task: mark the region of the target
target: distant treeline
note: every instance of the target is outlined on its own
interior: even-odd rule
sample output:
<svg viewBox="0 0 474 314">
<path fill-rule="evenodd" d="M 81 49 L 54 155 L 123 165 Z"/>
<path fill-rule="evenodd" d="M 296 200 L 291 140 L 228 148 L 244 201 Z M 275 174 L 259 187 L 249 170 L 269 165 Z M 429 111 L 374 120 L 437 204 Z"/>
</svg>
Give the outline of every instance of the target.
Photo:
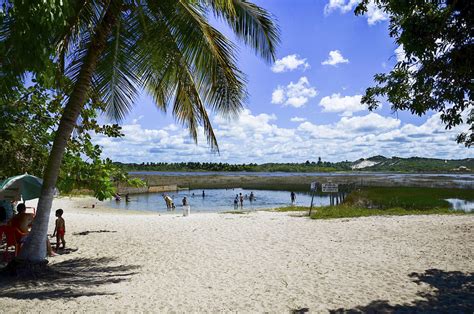
<svg viewBox="0 0 474 314">
<path fill-rule="evenodd" d="M 350 170 L 351 162 L 339 162 L 335 163 L 318 161 L 320 162 L 313 162 L 307 161 L 303 163 L 275 163 L 257 164 L 253 163 L 245 164 L 240 164 L 197 162 L 167 163 L 162 162 L 156 163 L 151 162 L 141 163 L 115 163 L 127 171 L 197 171 L 217 171 L 238 172 L 242 171 L 249 172 L 325 172 Z"/>
<path fill-rule="evenodd" d="M 258 164 L 254 163 L 242 164 L 217 163 L 205 162 L 192 162 L 170 163 L 162 162 L 124 163 L 114 163 L 126 171 L 166 171 L 197 172 L 201 171 L 248 172 L 316 172 L 349 171 L 399 172 L 412 173 L 450 173 L 457 172 L 472 173 L 474 169 L 474 159 L 450 160 L 417 157 L 403 158 L 397 157 L 387 158 L 383 156 L 374 156 L 366 159 L 361 159 L 353 162 L 349 161 L 333 162 L 322 161 L 320 158 L 316 161 L 308 161 L 301 163 L 272 163 Z M 369 161 L 377 163 L 371 166 L 355 169 L 352 168 L 363 161 Z"/>
</svg>

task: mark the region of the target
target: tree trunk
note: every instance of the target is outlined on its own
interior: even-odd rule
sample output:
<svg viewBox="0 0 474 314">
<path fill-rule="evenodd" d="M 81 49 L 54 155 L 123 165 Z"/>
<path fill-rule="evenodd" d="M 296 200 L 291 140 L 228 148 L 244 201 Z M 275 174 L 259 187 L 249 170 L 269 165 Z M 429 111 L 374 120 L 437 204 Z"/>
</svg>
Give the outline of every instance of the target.
<svg viewBox="0 0 474 314">
<path fill-rule="evenodd" d="M 77 119 L 86 102 L 89 89 L 91 85 L 92 76 L 97 64 L 100 54 L 104 50 L 108 36 L 120 12 L 121 0 L 112 0 L 106 9 L 106 13 L 101 21 L 97 26 L 73 90 L 66 105 L 58 127 L 45 171 L 43 177 L 43 184 L 37 208 L 36 216 L 33 222 L 32 228 L 26 242 L 23 246 L 20 254 L 19 259 L 34 263 L 39 263 L 45 260 L 46 254 L 46 245 L 48 226 L 55 186 L 57 181 L 63 156 L 72 132 L 76 124 Z"/>
</svg>

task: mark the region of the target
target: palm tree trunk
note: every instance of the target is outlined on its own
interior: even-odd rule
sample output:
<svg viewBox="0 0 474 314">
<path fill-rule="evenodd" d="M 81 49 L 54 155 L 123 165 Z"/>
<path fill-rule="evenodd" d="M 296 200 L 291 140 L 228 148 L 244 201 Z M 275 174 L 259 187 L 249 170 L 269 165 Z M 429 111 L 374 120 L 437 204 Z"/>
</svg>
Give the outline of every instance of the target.
<svg viewBox="0 0 474 314">
<path fill-rule="evenodd" d="M 121 0 L 112 0 L 102 20 L 97 27 L 73 90 L 66 105 L 58 127 L 45 171 L 43 177 L 43 185 L 37 208 L 36 216 L 34 220 L 30 234 L 20 253 L 19 259 L 34 263 L 42 262 L 46 256 L 46 245 L 48 226 L 55 186 L 57 181 L 63 156 L 72 132 L 76 124 L 77 119 L 86 101 L 91 84 L 92 76 L 97 64 L 100 54 L 104 50 L 108 36 L 120 12 Z"/>
</svg>

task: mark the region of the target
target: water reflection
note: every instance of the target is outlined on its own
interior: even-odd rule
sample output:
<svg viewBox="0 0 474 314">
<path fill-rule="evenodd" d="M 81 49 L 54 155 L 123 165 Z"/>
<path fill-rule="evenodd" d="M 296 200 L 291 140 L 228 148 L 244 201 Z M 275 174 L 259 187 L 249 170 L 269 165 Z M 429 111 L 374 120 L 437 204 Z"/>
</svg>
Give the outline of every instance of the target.
<svg viewBox="0 0 474 314">
<path fill-rule="evenodd" d="M 474 201 L 470 201 L 459 199 L 451 198 L 453 199 L 445 199 L 451 204 L 452 208 L 452 209 L 457 210 L 468 212 L 472 212 L 474 209 Z"/>
<path fill-rule="evenodd" d="M 218 212 L 234 210 L 234 199 L 241 194 L 244 197 L 242 209 L 239 200 L 237 209 L 250 210 L 265 209 L 291 205 L 290 191 L 253 190 L 237 188 L 234 189 L 211 189 L 205 190 L 205 197 L 202 196 L 204 190 L 186 190 L 166 193 L 172 198 L 177 210 L 181 210 L 182 199 L 186 196 L 188 204 L 191 206 L 191 212 Z M 122 209 L 167 212 L 166 205 L 161 192 L 144 194 L 131 195 L 128 203 L 123 201 L 117 202 L 114 200 L 110 201 L 109 206 Z M 309 206 L 311 201 L 311 195 L 307 193 L 296 192 L 296 206 Z M 329 205 L 329 196 L 316 196 L 314 198 L 314 206 L 320 206 Z M 250 195 L 253 191 L 254 197 L 254 201 L 250 201 Z"/>
</svg>

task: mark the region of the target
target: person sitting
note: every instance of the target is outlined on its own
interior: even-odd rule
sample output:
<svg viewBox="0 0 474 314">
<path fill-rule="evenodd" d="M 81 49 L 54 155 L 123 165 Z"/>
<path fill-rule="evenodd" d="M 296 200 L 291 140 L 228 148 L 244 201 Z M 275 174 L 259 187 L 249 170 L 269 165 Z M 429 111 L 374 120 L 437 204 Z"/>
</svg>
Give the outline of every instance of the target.
<svg viewBox="0 0 474 314">
<path fill-rule="evenodd" d="M 31 227 L 34 216 L 30 213 L 26 213 L 26 207 L 24 203 L 17 204 L 17 215 L 13 216 L 9 223 L 10 226 L 17 228 L 18 232 L 16 234 L 17 242 L 22 243 L 25 241 L 28 235 L 30 227 Z M 47 250 L 48 256 L 52 257 L 56 255 L 52 250 L 52 248 L 49 239 L 46 240 Z"/>
<path fill-rule="evenodd" d="M 29 213 L 26 213 L 26 207 L 24 203 L 21 203 L 17 205 L 17 214 L 13 216 L 11 220 L 10 221 L 10 225 L 13 227 L 17 228 L 23 233 L 28 233 L 32 223 L 33 219 L 33 214 Z"/>
</svg>

